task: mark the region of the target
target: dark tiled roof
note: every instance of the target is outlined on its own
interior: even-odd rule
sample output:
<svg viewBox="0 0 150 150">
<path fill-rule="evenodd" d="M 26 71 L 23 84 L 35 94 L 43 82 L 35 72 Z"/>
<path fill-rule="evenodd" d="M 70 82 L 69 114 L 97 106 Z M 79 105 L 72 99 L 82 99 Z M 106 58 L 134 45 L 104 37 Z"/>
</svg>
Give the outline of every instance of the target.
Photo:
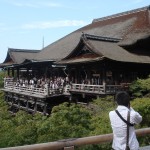
<svg viewBox="0 0 150 150">
<path fill-rule="evenodd" d="M 126 62 L 143 63 L 150 63 L 150 56 L 138 55 L 131 53 L 121 47 L 117 45 L 117 43 L 108 42 L 92 40 L 90 40 L 88 41 L 90 45 L 92 45 L 94 52 L 98 53 L 99 54 L 104 56 L 104 57 L 115 61 Z"/>
<path fill-rule="evenodd" d="M 66 57 L 59 62 L 58 63 L 68 64 L 75 63 L 80 63 L 89 61 L 89 62 L 93 61 L 97 61 L 102 60 L 106 58 L 112 60 L 122 62 L 142 63 L 149 63 L 150 65 L 150 56 L 146 55 L 138 55 L 130 52 L 119 46 L 117 42 L 114 43 L 114 41 L 108 41 L 106 37 L 105 39 L 100 37 L 101 38 L 92 38 L 92 35 L 90 36 L 83 35 L 81 38 L 79 43 L 77 47 Z M 83 44 L 87 47 L 88 47 L 91 52 L 92 50 L 94 55 L 95 53 L 95 57 L 93 58 L 91 53 L 90 55 L 76 56 L 76 50 L 77 52 L 80 48 L 80 45 L 84 45 Z M 95 37 L 94 35 L 93 37 Z"/>
<path fill-rule="evenodd" d="M 7 54 L 7 56 L 4 62 L 2 63 L 4 64 L 8 64 L 6 63 L 11 62 L 13 64 L 19 64 L 23 62 L 27 59 L 31 60 L 35 58 L 35 57 L 39 51 L 40 50 L 34 50 L 20 49 L 9 48 Z"/>
<path fill-rule="evenodd" d="M 117 44 L 120 45 L 129 45 L 134 43 L 138 40 L 142 38 L 146 38 L 146 37 L 150 36 L 150 12 L 149 7 L 146 7 L 126 12 L 116 15 L 110 16 L 100 19 L 94 19 L 92 23 L 88 25 L 73 32 L 59 40 L 49 45 L 43 49 L 38 54 L 36 58 L 38 60 L 59 60 L 66 57 L 71 51 L 75 49 L 76 45 L 78 45 L 81 36 L 83 32 L 86 34 L 94 35 L 96 36 L 107 37 L 115 39 L 123 39 Z"/>
</svg>

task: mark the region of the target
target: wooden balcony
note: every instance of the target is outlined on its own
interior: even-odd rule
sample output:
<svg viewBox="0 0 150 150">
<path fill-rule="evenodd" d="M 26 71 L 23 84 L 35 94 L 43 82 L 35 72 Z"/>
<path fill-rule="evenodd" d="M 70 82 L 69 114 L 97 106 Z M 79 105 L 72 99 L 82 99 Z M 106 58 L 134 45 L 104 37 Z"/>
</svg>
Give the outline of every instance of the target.
<svg viewBox="0 0 150 150">
<path fill-rule="evenodd" d="M 19 94 L 27 96 L 29 96 L 29 95 L 33 97 L 40 98 L 45 98 L 53 96 L 56 96 L 63 95 L 64 89 L 63 87 L 60 87 L 56 89 L 49 88 L 48 86 L 40 88 L 34 87 L 33 85 L 31 86 L 32 85 L 22 86 L 16 86 L 14 80 L 13 82 L 13 78 L 8 78 L 4 80 L 4 87 L 3 91 L 8 92 Z"/>
<path fill-rule="evenodd" d="M 99 95 L 105 95 L 114 94 L 119 91 L 125 90 L 125 88 L 121 85 L 105 85 L 107 84 L 100 85 L 96 85 L 80 84 L 72 84 L 70 90 L 68 90 L 72 93 L 79 93 Z"/>
<path fill-rule="evenodd" d="M 9 92 L 23 95 L 27 96 L 31 95 L 30 96 L 38 98 L 45 98 L 50 97 L 63 95 L 68 96 L 73 93 L 80 94 L 84 94 L 101 95 L 113 95 L 117 92 L 120 91 L 129 89 L 127 84 L 115 85 L 107 85 L 105 84 L 101 85 L 97 85 L 81 84 L 77 84 L 73 83 L 64 87 L 60 87 L 55 89 L 50 88 L 47 86 L 46 86 L 43 88 L 38 88 L 30 85 L 24 86 L 16 86 L 15 83 L 12 78 L 8 78 L 4 80 L 4 89 L 2 89 L 6 92 Z"/>
</svg>

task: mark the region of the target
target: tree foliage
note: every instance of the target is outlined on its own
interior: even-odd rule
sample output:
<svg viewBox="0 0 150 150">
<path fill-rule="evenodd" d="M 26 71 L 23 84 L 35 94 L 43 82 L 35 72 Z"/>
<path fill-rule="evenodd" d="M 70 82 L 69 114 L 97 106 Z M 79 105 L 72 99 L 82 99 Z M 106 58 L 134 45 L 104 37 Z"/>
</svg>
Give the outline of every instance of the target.
<svg viewBox="0 0 150 150">
<path fill-rule="evenodd" d="M 6 71 L 1 71 L 0 69 L 0 88 L 3 88 L 4 84 L 4 78 L 6 74 Z"/>
<path fill-rule="evenodd" d="M 141 126 L 148 126 L 146 127 L 150 126 L 150 98 L 138 98 L 134 99 L 134 100 L 131 104 L 134 109 L 140 113 L 143 117 L 142 116 L 142 121 Z"/>
<path fill-rule="evenodd" d="M 0 91 L 0 147 L 16 146 L 28 144 L 42 143 L 71 138 L 77 138 L 90 136 L 110 133 L 112 132 L 108 115 L 109 111 L 113 110 L 117 107 L 113 101 L 114 97 L 110 96 L 105 97 L 94 100 L 86 106 L 66 102 L 52 108 L 52 112 L 50 116 L 44 116 L 38 113 L 34 115 L 28 114 L 24 111 L 20 111 L 14 115 L 8 112 L 8 106 L 4 100 L 4 93 Z M 136 98 L 131 102 L 131 106 L 143 116 L 143 120 L 141 124 L 137 128 L 149 127 L 150 123 L 150 97 L 142 97 L 140 98 Z M 148 95 L 149 91 L 149 78 L 145 80 L 139 79 L 130 86 L 134 95 L 138 96 Z M 109 150 L 111 146 L 111 143 L 108 144 L 92 145 L 76 148 L 79 150 L 95 150 L 102 149 Z M 149 145 L 148 141 L 150 141 L 150 137 L 139 138 L 140 144 L 145 145 Z M 137 94 L 135 93 L 141 93 L 141 95 Z"/>
<path fill-rule="evenodd" d="M 136 97 L 142 97 L 149 94 L 150 92 L 150 74 L 149 77 L 146 79 L 138 79 L 133 82 L 130 86 L 130 89 L 129 89 L 133 96 Z"/>
<path fill-rule="evenodd" d="M 63 139 L 70 138 L 76 138 L 86 136 L 89 134 L 90 128 L 90 121 L 91 115 L 89 111 L 87 111 L 84 107 L 74 104 L 64 103 L 62 104 L 53 108 L 51 116 L 44 122 L 38 130 L 38 134 L 40 134 L 40 136 L 38 139 L 39 142 L 43 142 L 43 140 L 50 140 L 50 141 Z M 44 139 L 43 137 L 45 134 L 46 133 L 47 133 L 47 137 Z"/>
</svg>

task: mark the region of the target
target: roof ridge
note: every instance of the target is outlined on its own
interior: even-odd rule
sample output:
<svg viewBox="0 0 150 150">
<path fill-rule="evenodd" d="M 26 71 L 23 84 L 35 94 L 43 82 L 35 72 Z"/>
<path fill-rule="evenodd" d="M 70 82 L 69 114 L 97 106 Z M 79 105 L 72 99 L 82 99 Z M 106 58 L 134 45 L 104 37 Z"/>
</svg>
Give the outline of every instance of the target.
<svg viewBox="0 0 150 150">
<path fill-rule="evenodd" d="M 37 50 L 25 49 L 18 49 L 12 48 L 8 48 L 8 51 L 15 52 L 30 52 L 28 53 L 33 52 L 39 52 L 41 50 Z"/>
<path fill-rule="evenodd" d="M 135 13 L 147 10 L 150 10 L 150 5 L 145 7 L 144 7 L 132 10 L 127 11 L 120 13 L 119 13 L 112 15 L 100 18 L 96 19 L 93 19 L 92 23 L 106 20 L 119 17 L 122 16 Z"/>
</svg>

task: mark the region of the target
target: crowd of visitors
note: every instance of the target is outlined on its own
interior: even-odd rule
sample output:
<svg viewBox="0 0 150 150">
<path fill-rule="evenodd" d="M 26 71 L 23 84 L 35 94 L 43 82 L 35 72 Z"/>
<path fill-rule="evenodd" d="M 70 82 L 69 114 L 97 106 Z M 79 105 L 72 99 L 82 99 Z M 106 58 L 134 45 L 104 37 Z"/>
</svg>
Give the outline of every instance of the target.
<svg viewBox="0 0 150 150">
<path fill-rule="evenodd" d="M 51 89 L 57 89 L 65 87 L 68 83 L 69 85 L 69 78 L 67 77 L 55 77 L 57 76 L 53 77 L 47 78 L 42 77 L 40 78 L 34 77 L 28 80 L 27 78 L 21 78 L 21 77 L 18 79 L 13 79 L 13 86 L 14 84 L 17 87 L 29 87 L 34 88 L 32 87 L 39 88 L 45 88 L 49 87 Z M 6 79 L 11 79 L 8 77 L 4 79 L 5 83 L 6 86 L 9 82 L 12 82 L 12 81 Z"/>
</svg>

